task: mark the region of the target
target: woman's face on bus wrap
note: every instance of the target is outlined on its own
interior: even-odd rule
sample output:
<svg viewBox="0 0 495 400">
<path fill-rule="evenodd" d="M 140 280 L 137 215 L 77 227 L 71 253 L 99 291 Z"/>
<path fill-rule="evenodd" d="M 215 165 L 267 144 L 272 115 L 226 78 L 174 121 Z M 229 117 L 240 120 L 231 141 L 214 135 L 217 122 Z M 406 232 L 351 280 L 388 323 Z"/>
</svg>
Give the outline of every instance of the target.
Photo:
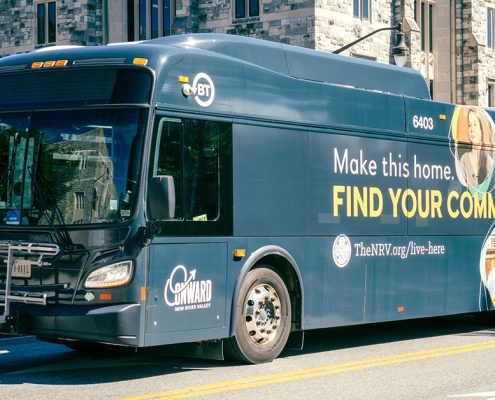
<svg viewBox="0 0 495 400">
<path fill-rule="evenodd" d="M 469 111 L 468 116 L 468 124 L 469 136 L 470 140 L 473 145 L 481 145 L 482 143 L 482 133 L 480 121 L 477 115 L 473 111 Z"/>
</svg>

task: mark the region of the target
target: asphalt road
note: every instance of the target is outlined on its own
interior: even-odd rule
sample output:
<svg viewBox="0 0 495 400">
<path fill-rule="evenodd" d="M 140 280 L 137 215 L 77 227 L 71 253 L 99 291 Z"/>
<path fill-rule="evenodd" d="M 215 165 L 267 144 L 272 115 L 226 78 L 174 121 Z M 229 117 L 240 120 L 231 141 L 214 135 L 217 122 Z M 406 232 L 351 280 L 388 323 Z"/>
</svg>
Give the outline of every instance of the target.
<svg viewBox="0 0 495 400">
<path fill-rule="evenodd" d="M 306 333 L 304 351 L 287 351 L 278 359 L 271 363 L 262 365 L 240 365 L 232 363 L 172 357 L 173 349 L 154 349 L 136 354 L 117 352 L 79 353 L 62 346 L 40 342 L 32 338 L 0 339 L 0 399 L 51 399 L 116 399 L 143 400 L 196 398 L 209 399 L 381 399 L 495 399 L 495 383 L 492 363 L 495 358 L 495 331 L 492 327 L 481 324 L 471 316 L 452 317 L 332 329 Z"/>
</svg>

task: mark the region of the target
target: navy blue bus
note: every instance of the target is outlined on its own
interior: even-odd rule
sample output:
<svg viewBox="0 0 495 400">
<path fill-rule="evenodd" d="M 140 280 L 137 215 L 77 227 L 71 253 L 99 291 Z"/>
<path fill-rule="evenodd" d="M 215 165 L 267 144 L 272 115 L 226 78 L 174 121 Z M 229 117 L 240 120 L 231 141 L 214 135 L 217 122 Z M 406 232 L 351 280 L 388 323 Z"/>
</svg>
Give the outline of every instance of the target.
<svg viewBox="0 0 495 400">
<path fill-rule="evenodd" d="M 494 123 L 492 110 L 432 102 L 423 77 L 412 70 L 236 36 L 199 34 L 160 38 L 139 43 L 95 47 L 51 48 L 0 59 L 0 323 L 3 331 L 29 334 L 75 347 L 97 343 L 137 348 L 183 343 L 199 343 L 198 348 L 252 363 L 267 362 L 278 356 L 290 338 L 301 342 L 303 330 L 492 310 L 495 293 Z"/>
</svg>

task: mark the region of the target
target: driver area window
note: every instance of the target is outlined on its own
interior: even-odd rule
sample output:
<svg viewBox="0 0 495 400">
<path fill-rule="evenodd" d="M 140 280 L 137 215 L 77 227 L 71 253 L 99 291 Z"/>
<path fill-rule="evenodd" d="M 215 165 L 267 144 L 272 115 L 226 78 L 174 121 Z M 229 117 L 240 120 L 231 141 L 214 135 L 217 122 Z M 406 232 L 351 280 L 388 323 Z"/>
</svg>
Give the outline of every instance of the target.
<svg viewBox="0 0 495 400">
<path fill-rule="evenodd" d="M 175 192 L 175 214 L 172 220 L 160 221 L 162 234 L 185 234 L 198 235 L 221 234 L 230 235 L 232 231 L 232 213 L 231 130 L 231 124 L 224 122 L 192 119 L 158 118 L 155 140 L 151 176 L 169 176 L 173 177 Z"/>
</svg>

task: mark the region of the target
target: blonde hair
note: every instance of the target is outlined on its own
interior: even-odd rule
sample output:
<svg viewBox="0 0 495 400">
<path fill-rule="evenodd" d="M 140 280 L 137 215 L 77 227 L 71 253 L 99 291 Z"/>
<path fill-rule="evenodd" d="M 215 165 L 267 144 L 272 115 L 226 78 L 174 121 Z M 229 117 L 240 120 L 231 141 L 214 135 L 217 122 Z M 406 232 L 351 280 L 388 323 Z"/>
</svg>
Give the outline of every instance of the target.
<svg viewBox="0 0 495 400">
<path fill-rule="evenodd" d="M 482 134 L 482 146 L 493 147 L 494 143 L 493 124 L 490 117 L 482 108 L 468 106 L 466 107 L 462 107 L 462 109 L 458 116 L 457 125 L 456 145 L 461 144 L 466 145 L 470 145 L 471 141 L 469 137 L 468 121 L 469 113 L 473 113 L 479 121 Z"/>
</svg>

